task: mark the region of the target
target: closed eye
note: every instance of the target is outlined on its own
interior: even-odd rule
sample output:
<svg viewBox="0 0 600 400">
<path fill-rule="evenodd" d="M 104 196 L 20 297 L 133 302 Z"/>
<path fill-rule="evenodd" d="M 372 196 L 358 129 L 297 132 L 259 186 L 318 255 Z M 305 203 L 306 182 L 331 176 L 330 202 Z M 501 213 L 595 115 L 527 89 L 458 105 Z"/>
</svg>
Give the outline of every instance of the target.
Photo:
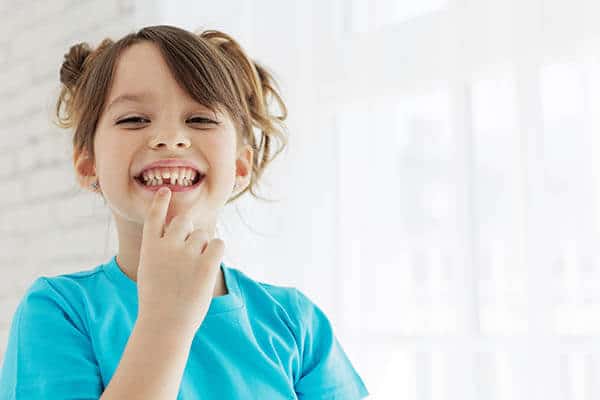
<svg viewBox="0 0 600 400">
<path fill-rule="evenodd" d="M 192 121 L 194 120 L 199 121 L 194 123 L 207 123 L 218 124 L 218 122 L 212 120 L 207 118 L 197 117 L 193 117 L 195 118 L 192 118 L 188 121 Z"/>
<path fill-rule="evenodd" d="M 150 121 L 142 117 L 128 117 L 130 118 L 126 118 L 117 122 L 116 124 L 120 124 L 130 122 L 136 121 L 139 122 L 140 120 L 144 120 L 148 122 Z"/>
<path fill-rule="evenodd" d="M 147 119 L 142 117 L 130 117 L 119 121 L 115 124 L 121 124 L 131 122 L 141 122 L 141 120 L 148 122 L 151 122 Z M 218 125 L 219 123 L 210 119 L 206 118 L 198 117 L 197 117 L 187 120 L 194 123 L 209 123 Z"/>
</svg>

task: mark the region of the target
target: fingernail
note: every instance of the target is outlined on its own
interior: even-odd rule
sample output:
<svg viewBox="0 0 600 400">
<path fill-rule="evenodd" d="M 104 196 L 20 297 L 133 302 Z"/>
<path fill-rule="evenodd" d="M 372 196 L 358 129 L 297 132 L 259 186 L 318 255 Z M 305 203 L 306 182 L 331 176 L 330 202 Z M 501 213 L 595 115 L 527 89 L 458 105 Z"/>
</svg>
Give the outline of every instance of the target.
<svg viewBox="0 0 600 400">
<path fill-rule="evenodd" d="M 159 195 L 163 196 L 167 194 L 169 189 L 165 187 L 163 187 L 159 189 L 158 192 Z"/>
</svg>

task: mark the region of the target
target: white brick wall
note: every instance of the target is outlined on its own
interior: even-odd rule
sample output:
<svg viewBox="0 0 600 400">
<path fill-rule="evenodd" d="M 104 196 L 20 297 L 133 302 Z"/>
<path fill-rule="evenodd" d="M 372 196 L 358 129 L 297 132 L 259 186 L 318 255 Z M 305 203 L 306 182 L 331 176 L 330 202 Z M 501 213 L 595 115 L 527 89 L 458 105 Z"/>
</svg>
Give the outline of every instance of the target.
<svg viewBox="0 0 600 400">
<path fill-rule="evenodd" d="M 0 2 L 0 280 L 0 363 L 5 351 L 11 321 L 16 308 L 25 291 L 38 276 L 73 272 L 93 267 L 112 254 L 116 248 L 114 227 L 102 200 L 78 188 L 74 175 L 71 157 L 71 132 L 59 129 L 52 124 L 54 105 L 60 88 L 59 71 L 64 55 L 72 44 L 84 41 L 95 47 L 105 36 L 116 39 L 135 29 L 135 2 L 125 0 L 54 0 L 50 1 L 32 0 L 26 1 L 4 0 Z"/>
</svg>

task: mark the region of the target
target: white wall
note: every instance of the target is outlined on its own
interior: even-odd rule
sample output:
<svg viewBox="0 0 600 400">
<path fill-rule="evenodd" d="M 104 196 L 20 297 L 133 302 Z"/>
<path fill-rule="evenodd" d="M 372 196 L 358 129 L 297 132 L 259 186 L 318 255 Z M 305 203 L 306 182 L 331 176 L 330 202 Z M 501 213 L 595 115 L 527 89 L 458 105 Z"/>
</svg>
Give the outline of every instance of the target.
<svg viewBox="0 0 600 400">
<path fill-rule="evenodd" d="M 74 178 L 71 155 L 70 133 L 52 125 L 54 105 L 60 89 L 59 72 L 65 54 L 71 45 L 84 40 L 95 46 L 104 37 L 121 36 L 133 28 L 134 7 L 131 2 L 122 0 L 76 2 L 78 1 L 0 1 L 0 112 L 0 354 L 4 354 L 11 319 L 21 297 L 36 277 L 87 269 L 106 259 L 111 245 L 107 232 L 109 216 L 102 202 L 78 188 Z"/>
</svg>

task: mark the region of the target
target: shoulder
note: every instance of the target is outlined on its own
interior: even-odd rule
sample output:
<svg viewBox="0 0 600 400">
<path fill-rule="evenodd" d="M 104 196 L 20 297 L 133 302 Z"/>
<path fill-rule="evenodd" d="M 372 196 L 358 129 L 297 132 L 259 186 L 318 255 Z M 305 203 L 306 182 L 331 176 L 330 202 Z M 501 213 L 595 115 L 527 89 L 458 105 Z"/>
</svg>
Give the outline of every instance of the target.
<svg viewBox="0 0 600 400">
<path fill-rule="evenodd" d="M 27 293 L 32 292 L 36 292 L 41 290 L 52 291 L 56 293 L 68 294 L 68 293 L 73 291 L 82 290 L 95 284 L 94 282 L 103 277 L 102 270 L 103 265 L 102 264 L 89 269 L 73 272 L 50 276 L 46 275 L 42 275 L 35 280 L 28 289 Z"/>
<path fill-rule="evenodd" d="M 46 321 L 54 317 L 67 317 L 74 325 L 83 326 L 83 322 L 78 316 L 77 307 L 73 301 L 74 296 L 64 290 L 64 285 L 54 279 L 46 277 L 39 277 L 27 288 L 18 305 L 15 313 L 18 317 L 23 329 L 27 330 L 29 326 L 33 327 Z"/>
<path fill-rule="evenodd" d="M 37 308 L 42 305 L 53 306 L 62 306 L 65 302 L 65 297 L 64 295 L 55 283 L 51 283 L 52 278 L 42 276 L 35 279 L 26 290 L 20 302 L 19 307 L 20 310 L 28 310 L 33 308 Z"/>
<path fill-rule="evenodd" d="M 281 285 L 265 282 L 255 279 L 244 272 L 236 268 L 228 267 L 232 275 L 235 276 L 242 296 L 248 301 L 252 302 L 257 300 L 268 301 L 279 304 L 287 309 L 297 306 L 297 290 L 294 286 Z"/>
<path fill-rule="evenodd" d="M 21 316 L 22 320 L 31 320 L 34 315 L 45 316 L 53 311 L 66 317 L 79 326 L 84 326 L 86 323 L 86 318 L 84 310 L 87 302 L 90 297 L 90 292 L 97 283 L 97 278 L 100 271 L 100 266 L 92 269 L 71 273 L 53 276 L 40 276 L 33 281 L 26 290 L 21 299 L 16 310 Z"/>
<path fill-rule="evenodd" d="M 280 318 L 289 322 L 298 333 L 305 320 L 303 316 L 306 308 L 305 296 L 295 286 L 276 284 L 255 279 L 247 274 L 235 268 L 228 267 L 232 273 L 236 276 L 241 294 L 248 309 L 257 314 L 268 313 L 272 314 L 274 313 L 278 314 Z"/>
<path fill-rule="evenodd" d="M 261 307 L 263 308 L 267 306 L 271 309 L 279 309 L 280 312 L 291 321 L 298 332 L 305 329 L 312 320 L 316 314 L 322 315 L 321 309 L 301 290 L 295 287 L 286 285 L 282 285 L 256 280 L 239 270 L 231 267 L 228 267 L 236 277 L 241 291 L 246 303 L 252 308 Z"/>
<path fill-rule="evenodd" d="M 42 398 L 74 396 L 78 398 L 97 398 L 101 392 L 101 385 L 98 368 L 92 343 L 86 327 L 86 313 L 75 306 L 68 291 L 65 292 L 64 283 L 54 277 L 39 277 L 27 288 L 13 316 L 6 347 L 3 367 L 0 371 L 0 397 L 7 393 L 16 398 Z M 56 362 L 67 358 L 69 362 Z"/>
</svg>

